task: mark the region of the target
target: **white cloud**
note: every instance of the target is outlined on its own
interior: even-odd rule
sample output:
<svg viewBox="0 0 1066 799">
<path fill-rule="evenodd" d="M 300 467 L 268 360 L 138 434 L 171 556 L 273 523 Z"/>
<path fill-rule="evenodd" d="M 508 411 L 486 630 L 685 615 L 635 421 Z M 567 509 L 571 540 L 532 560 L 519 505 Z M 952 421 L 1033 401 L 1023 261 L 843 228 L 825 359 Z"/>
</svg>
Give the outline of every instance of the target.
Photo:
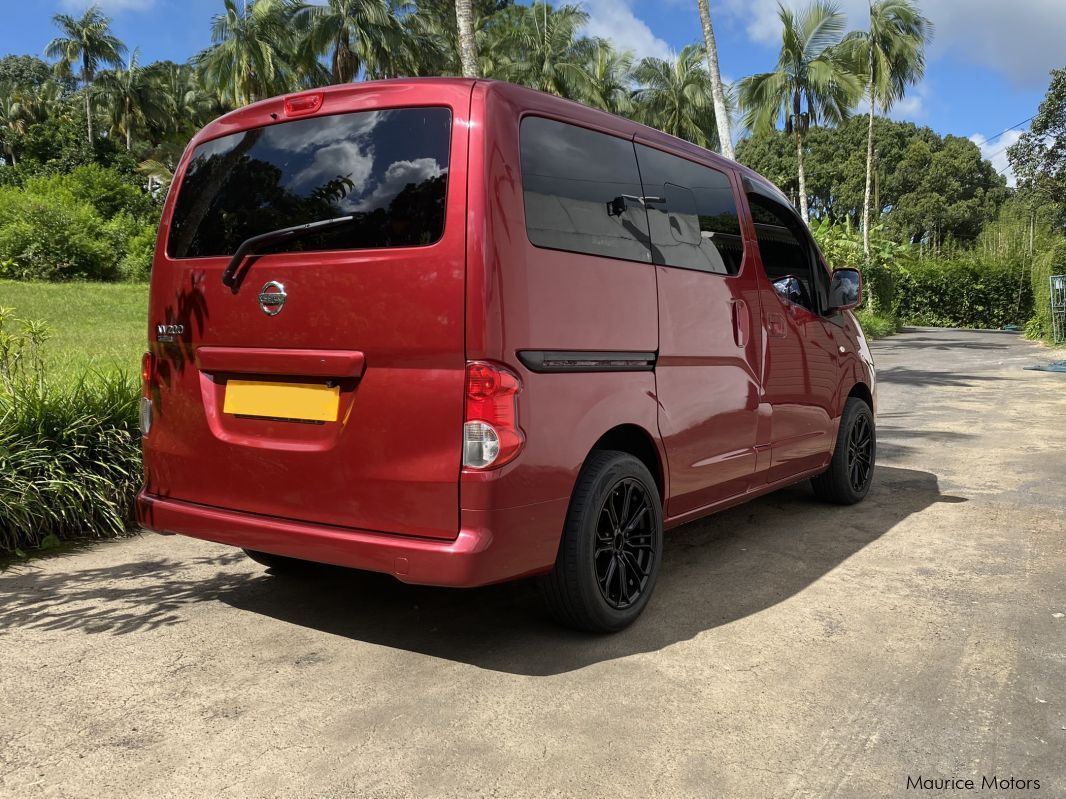
<svg viewBox="0 0 1066 799">
<path fill-rule="evenodd" d="M 289 188 L 304 190 L 323 185 L 337 178 L 350 179 L 356 188 L 362 188 L 372 171 L 374 159 L 373 152 L 364 150 L 357 141 L 343 140 L 317 149 L 311 163 L 295 176 Z"/>
<path fill-rule="evenodd" d="M 419 184 L 426 180 L 440 176 L 443 172 L 439 163 L 433 158 L 425 157 L 412 160 L 403 160 L 394 162 L 387 168 L 381 181 L 370 195 L 353 204 L 346 205 L 347 210 L 368 210 L 384 206 L 396 196 L 409 184 Z"/>
<path fill-rule="evenodd" d="M 1066 2 L 1062 0 L 1022 0 L 1018 3 L 999 0 L 923 0 L 922 9 L 935 25 L 935 36 L 929 52 L 931 58 L 946 56 L 1003 73 L 1017 85 L 1038 88 L 1046 86 L 1048 70 L 1062 65 L 1063 41 L 1066 37 Z M 781 25 L 777 15 L 777 0 L 722 0 L 722 11 L 740 21 L 752 41 L 772 45 L 778 44 Z M 866 26 L 868 0 L 840 0 L 841 9 L 847 14 L 849 27 L 857 29 Z M 806 0 L 786 0 L 786 6 L 801 8 Z"/>
<path fill-rule="evenodd" d="M 665 59 L 671 59 L 675 56 L 670 46 L 663 40 L 655 36 L 646 23 L 637 17 L 631 7 L 632 0 L 583 0 L 582 4 L 589 15 L 589 20 L 583 32 L 587 35 L 611 40 L 617 49 L 627 49 L 632 51 L 638 59 L 650 56 Z"/>
<path fill-rule="evenodd" d="M 973 134 L 968 138 L 980 147 L 982 156 L 991 161 L 995 169 L 1006 177 L 1009 186 L 1015 186 L 1016 182 L 1015 176 L 1010 168 L 1006 150 L 1010 146 L 1017 142 L 1022 135 L 1022 131 L 1012 130 L 1006 132 L 994 139 L 988 141 L 982 134 Z"/>
<path fill-rule="evenodd" d="M 140 11 L 152 9 L 156 4 L 156 0 L 95 0 L 95 4 L 100 6 L 101 10 L 108 13 L 113 13 L 125 11 Z M 83 12 L 91 4 L 83 0 L 61 0 L 60 6 L 68 12 L 75 13 Z"/>
</svg>

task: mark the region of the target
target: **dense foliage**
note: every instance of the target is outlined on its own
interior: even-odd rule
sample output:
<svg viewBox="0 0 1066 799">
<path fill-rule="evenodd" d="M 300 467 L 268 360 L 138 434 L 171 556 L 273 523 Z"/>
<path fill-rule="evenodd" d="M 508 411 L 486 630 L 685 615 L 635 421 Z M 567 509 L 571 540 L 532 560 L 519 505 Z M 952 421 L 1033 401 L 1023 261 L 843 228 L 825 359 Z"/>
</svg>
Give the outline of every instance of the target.
<svg viewBox="0 0 1066 799">
<path fill-rule="evenodd" d="M 156 203 L 136 181 L 97 164 L 87 164 L 68 172 L 27 178 L 19 185 L 0 186 L 0 277 L 52 280 L 71 279 L 145 279 L 150 268 L 155 236 Z"/>
<path fill-rule="evenodd" d="M 948 241 L 974 241 L 984 226 L 994 220 L 1008 193 L 1005 179 L 981 156 L 980 149 L 970 140 L 954 136 L 941 136 L 927 127 L 877 117 L 877 146 L 873 176 L 873 217 L 882 234 L 898 241 L 925 242 L 934 247 Z M 865 183 L 865 148 L 867 120 L 853 117 L 836 128 L 819 128 L 809 133 L 806 140 L 807 192 L 812 218 L 838 222 L 848 221 L 857 228 L 861 224 Z M 789 135 L 775 131 L 740 141 L 737 158 L 768 177 L 793 198 L 797 192 L 795 143 Z"/>
<path fill-rule="evenodd" d="M 1049 206 L 1056 209 L 1058 223 L 1066 226 L 1066 67 L 1052 71 L 1049 88 L 1029 129 L 1008 151 L 1009 160 L 1018 178 L 1020 192 L 1032 205 Z"/>
<path fill-rule="evenodd" d="M 72 384 L 48 381 L 41 354 L 48 332 L 40 323 L 15 321 L 12 309 L 0 308 L 0 556 L 19 554 L 24 550 L 55 547 L 65 539 L 119 535 L 133 523 L 133 502 L 140 479 L 140 438 L 137 426 L 137 390 L 134 380 L 125 374 L 87 375 Z"/>
</svg>

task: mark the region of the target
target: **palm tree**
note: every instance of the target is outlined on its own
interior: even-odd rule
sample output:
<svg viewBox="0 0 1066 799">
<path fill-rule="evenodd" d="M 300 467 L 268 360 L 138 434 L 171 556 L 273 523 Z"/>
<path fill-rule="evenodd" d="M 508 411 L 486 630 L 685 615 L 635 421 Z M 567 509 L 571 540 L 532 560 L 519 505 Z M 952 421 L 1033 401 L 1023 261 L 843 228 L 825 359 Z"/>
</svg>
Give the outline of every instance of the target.
<svg viewBox="0 0 1066 799">
<path fill-rule="evenodd" d="M 455 0 L 455 7 L 459 48 L 463 77 L 474 78 L 478 77 L 478 58 L 474 30 L 474 13 L 471 0 Z"/>
<path fill-rule="evenodd" d="M 294 0 L 247 0 L 239 5 L 239 0 L 224 0 L 225 13 L 214 16 L 211 32 L 213 45 L 198 54 L 194 60 L 206 85 L 216 87 L 220 100 L 239 106 L 294 89 L 298 84 L 295 66 L 300 58 L 297 52 L 298 27 L 295 23 L 295 15 L 302 7 Z"/>
<path fill-rule="evenodd" d="M 401 28 L 386 0 L 330 0 L 324 5 L 308 5 L 299 12 L 306 20 L 310 49 L 315 56 L 329 54 L 332 83 L 348 83 L 355 79 L 362 69 L 373 78 L 393 73 L 392 64 L 404 45 Z"/>
<path fill-rule="evenodd" d="M 153 128 L 160 130 L 166 127 L 176 116 L 176 110 L 166 92 L 153 78 L 152 74 L 138 64 L 139 51 L 135 49 L 126 68 L 102 72 L 98 79 L 98 87 L 110 120 L 112 132 L 124 136 L 127 153 L 131 151 L 134 128 L 146 130 Z"/>
<path fill-rule="evenodd" d="M 620 115 L 628 115 L 633 111 L 632 90 L 633 55 L 629 50 L 616 51 L 608 41 L 598 40 L 589 69 L 592 91 L 591 104 L 608 112 Z"/>
<path fill-rule="evenodd" d="M 9 84 L 0 85 L 0 146 L 4 155 L 9 158 L 11 166 L 17 166 L 17 161 L 15 151 L 16 142 L 25 134 L 27 125 L 27 112 L 19 91 Z"/>
<path fill-rule="evenodd" d="M 862 91 L 862 81 L 852 70 L 846 54 L 839 46 L 846 20 L 835 4 L 818 0 L 797 16 L 780 4 L 779 17 L 783 25 L 781 50 L 775 71 L 748 76 L 739 82 L 740 103 L 746 111 L 745 124 L 755 132 L 769 131 L 783 116 L 786 133 L 795 135 L 800 209 L 803 220 L 808 221 L 803 142 L 807 129 L 822 122 L 836 124 L 847 117 Z"/>
<path fill-rule="evenodd" d="M 195 69 L 189 64 L 178 64 L 170 61 L 154 62 L 146 68 L 152 82 L 163 95 L 174 112 L 167 129 L 173 132 L 188 128 L 198 129 L 227 110 L 211 93 L 207 92 L 201 84 Z"/>
<path fill-rule="evenodd" d="M 687 45 L 672 62 L 652 57 L 643 59 L 634 70 L 634 77 L 640 86 L 634 94 L 637 120 L 708 149 L 719 146 L 719 137 L 711 94 L 710 77 L 703 65 L 704 49 L 701 45 Z"/>
<path fill-rule="evenodd" d="M 869 30 L 850 33 L 845 39 L 846 46 L 854 47 L 852 55 L 858 68 L 864 72 L 870 104 L 867 149 L 866 179 L 863 214 L 863 247 L 865 260 L 869 261 L 870 249 L 871 194 L 874 150 L 874 118 L 878 107 L 886 113 L 895 101 L 902 98 L 907 86 L 922 80 L 925 64 L 924 49 L 933 32 L 933 23 L 922 15 L 912 0 L 877 0 L 869 5 Z"/>
<path fill-rule="evenodd" d="M 510 45 L 511 55 L 498 68 L 502 78 L 562 97 L 582 101 L 590 100 L 593 94 L 592 80 L 588 67 L 596 47 L 593 41 L 579 34 L 588 20 L 588 14 L 578 6 L 566 5 L 554 9 L 547 3 L 535 2 L 529 6 L 513 6 L 505 11 L 510 25 L 501 26 L 505 42 Z"/>
<path fill-rule="evenodd" d="M 731 159 L 735 159 L 731 138 L 729 118 L 719 67 L 715 36 L 711 19 L 708 0 L 698 0 L 698 4 L 704 36 L 714 109 L 718 132 L 718 137 L 722 154 Z"/>
<path fill-rule="evenodd" d="M 85 108 L 89 142 L 93 140 L 91 93 L 96 71 L 101 66 L 120 66 L 127 47 L 110 31 L 110 18 L 102 14 L 97 5 L 92 5 L 78 20 L 66 14 L 53 15 L 53 21 L 65 35 L 52 39 L 44 50 L 47 57 L 59 59 L 58 69 L 60 73 L 71 71 L 76 64 L 80 64 L 80 77 L 85 90 Z"/>
</svg>

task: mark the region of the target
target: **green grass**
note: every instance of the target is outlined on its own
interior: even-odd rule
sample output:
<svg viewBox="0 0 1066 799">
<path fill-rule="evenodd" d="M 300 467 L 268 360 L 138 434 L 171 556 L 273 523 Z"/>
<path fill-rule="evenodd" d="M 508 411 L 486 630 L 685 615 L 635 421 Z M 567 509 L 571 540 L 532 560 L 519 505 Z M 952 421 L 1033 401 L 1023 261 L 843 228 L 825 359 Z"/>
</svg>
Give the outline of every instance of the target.
<svg viewBox="0 0 1066 799">
<path fill-rule="evenodd" d="M 53 335 L 44 348 L 45 367 L 51 381 L 57 379 L 75 381 L 88 371 L 106 372 L 123 371 L 134 375 L 139 372 L 140 357 L 146 348 L 147 332 L 147 285 L 120 283 L 43 283 L 0 280 L 0 306 L 14 307 L 16 319 L 44 320 L 49 326 Z"/>
</svg>

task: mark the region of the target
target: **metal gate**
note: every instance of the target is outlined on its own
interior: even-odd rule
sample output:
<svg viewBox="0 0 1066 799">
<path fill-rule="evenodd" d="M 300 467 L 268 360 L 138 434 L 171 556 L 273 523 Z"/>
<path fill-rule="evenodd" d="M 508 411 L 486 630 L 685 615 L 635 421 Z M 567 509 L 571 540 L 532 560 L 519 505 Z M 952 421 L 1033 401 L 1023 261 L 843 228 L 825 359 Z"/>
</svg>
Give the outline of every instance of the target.
<svg viewBox="0 0 1066 799">
<path fill-rule="evenodd" d="M 1066 342 L 1066 275 L 1052 275 L 1050 279 L 1050 297 L 1053 335 L 1053 339 L 1055 343 Z"/>
</svg>

